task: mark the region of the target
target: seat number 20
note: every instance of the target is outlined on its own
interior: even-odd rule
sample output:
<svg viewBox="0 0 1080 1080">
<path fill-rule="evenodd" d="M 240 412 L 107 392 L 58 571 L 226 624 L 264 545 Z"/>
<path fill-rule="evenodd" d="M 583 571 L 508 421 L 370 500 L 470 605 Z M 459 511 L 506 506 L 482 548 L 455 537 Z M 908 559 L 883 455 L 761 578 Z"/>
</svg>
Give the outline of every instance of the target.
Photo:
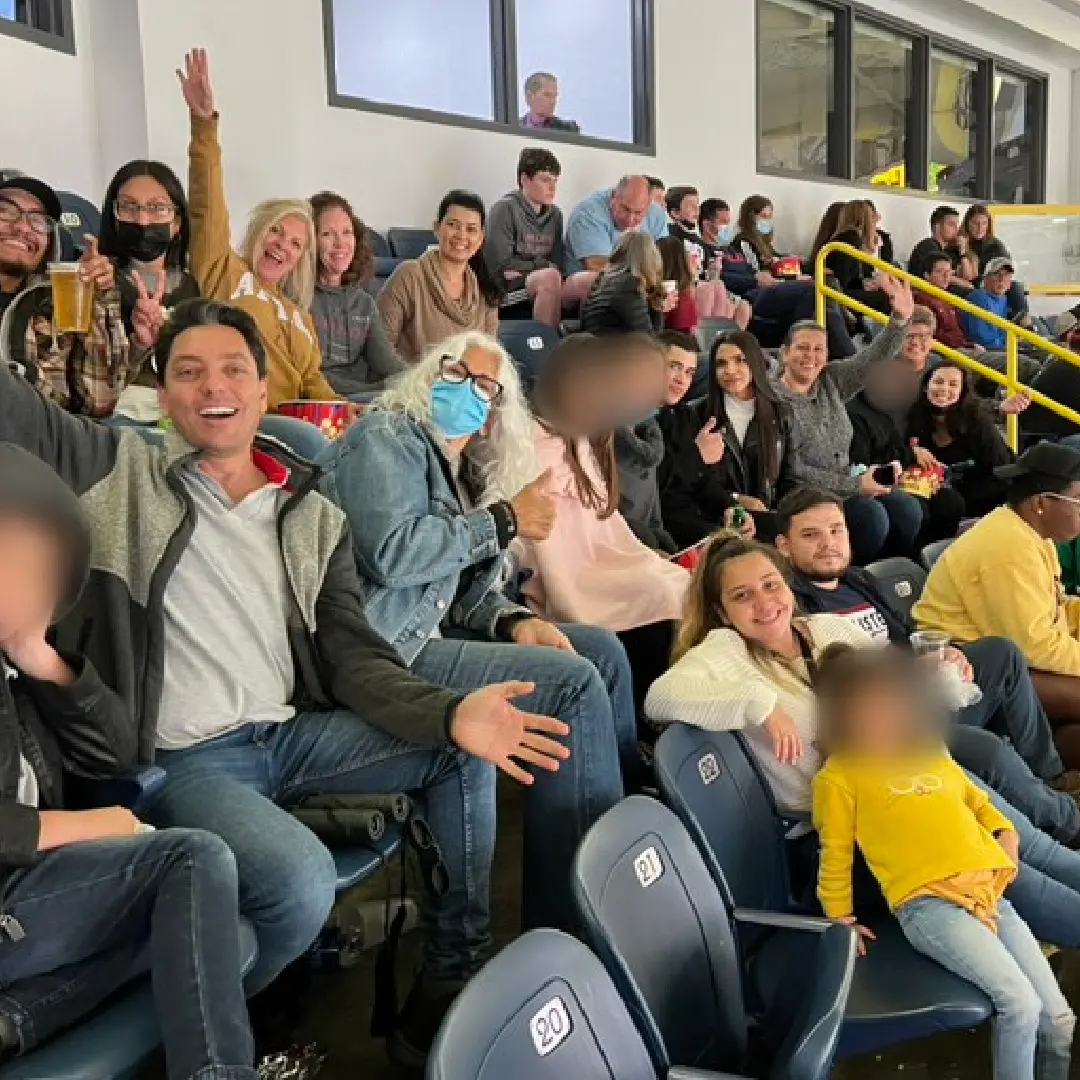
<svg viewBox="0 0 1080 1080">
<path fill-rule="evenodd" d="M 544 1004 L 532 1017 L 529 1023 L 530 1034 L 537 1054 L 543 1058 L 552 1052 L 571 1034 L 572 1028 L 571 1018 L 564 1002 L 560 997 L 555 997 Z"/>
</svg>

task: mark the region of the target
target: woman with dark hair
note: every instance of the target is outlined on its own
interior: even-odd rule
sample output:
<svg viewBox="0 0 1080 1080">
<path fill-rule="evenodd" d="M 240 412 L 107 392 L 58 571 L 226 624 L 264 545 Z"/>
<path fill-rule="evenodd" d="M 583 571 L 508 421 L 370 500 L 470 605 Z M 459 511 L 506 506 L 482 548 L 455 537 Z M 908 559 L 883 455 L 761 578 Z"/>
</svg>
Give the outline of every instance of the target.
<svg viewBox="0 0 1080 1080">
<path fill-rule="evenodd" d="M 692 334 L 696 331 L 699 321 L 699 312 L 695 294 L 695 278 L 688 251 L 684 241 L 677 237 L 669 236 L 657 242 L 661 263 L 664 282 L 675 282 L 676 305 L 664 314 L 664 328 Z"/>
<path fill-rule="evenodd" d="M 988 263 L 995 258 L 1009 258 L 1010 254 L 1003 242 L 994 235 L 993 220 L 988 207 L 983 204 L 973 204 L 966 210 L 961 223 L 960 235 L 965 238 L 968 254 L 972 264 L 969 268 L 973 275 L 969 280 L 978 281 L 983 274 Z"/>
<path fill-rule="evenodd" d="M 771 540 L 776 535 L 776 523 L 770 507 L 795 483 L 791 471 L 791 415 L 770 387 L 768 363 L 755 337 L 746 331 L 733 331 L 717 337 L 710 354 L 707 396 L 662 410 L 659 419 L 666 450 L 658 475 L 664 524 L 681 548 L 696 544 L 720 527 L 733 525 L 738 507 L 746 511 L 743 532 Z"/>
<path fill-rule="evenodd" d="M 598 335 L 658 331 L 662 328 L 664 314 L 674 310 L 678 303 L 678 293 L 665 294 L 663 264 L 658 245 L 649 234 L 641 231 L 627 231 L 619 241 L 608 264 L 598 275 L 581 308 L 581 331 Z"/>
<path fill-rule="evenodd" d="M 772 202 L 766 196 L 755 194 L 746 198 L 740 206 L 737 222 L 738 229 L 733 245 L 743 256 L 756 273 L 771 273 L 773 265 L 780 256 L 773 245 L 774 223 L 774 210 Z"/>
<path fill-rule="evenodd" d="M 811 248 L 809 259 L 811 265 L 816 264 L 817 257 L 823 247 L 828 243 L 833 240 L 837 231 L 837 225 L 841 212 L 847 204 L 842 201 L 830 203 L 822 217 Z"/>
<path fill-rule="evenodd" d="M 951 484 L 964 499 L 964 516 L 982 517 L 1005 501 L 1006 483 L 994 477 L 993 470 L 1012 461 L 1013 455 L 1001 435 L 988 402 L 973 392 L 966 370 L 947 358 L 923 375 L 921 395 L 909 411 L 906 434 L 932 453 L 942 464 L 957 469 Z"/>
<path fill-rule="evenodd" d="M 406 260 L 397 267 L 380 293 L 377 302 L 390 341 L 404 362 L 417 362 L 429 348 L 463 331 L 480 330 L 494 337 L 498 326 L 498 310 L 502 292 L 483 256 L 486 214 L 484 203 L 478 195 L 456 188 L 442 198 L 434 225 L 438 245 L 415 260 Z"/>
<path fill-rule="evenodd" d="M 841 251 L 833 251 L 826 259 L 826 267 L 836 279 L 839 290 L 846 295 L 872 309 L 886 315 L 891 311 L 890 299 L 877 285 L 873 266 Z M 867 200 L 854 200 L 842 205 L 831 241 L 843 243 L 871 255 L 877 255 L 878 245 L 874 211 Z"/>
<path fill-rule="evenodd" d="M 323 356 L 323 372 L 334 390 L 352 400 L 368 400 L 382 389 L 387 378 L 403 370 L 405 366 L 390 343 L 373 297 L 363 288 L 373 272 L 373 253 L 364 225 L 345 198 L 328 190 L 311 197 L 315 223 L 318 262 L 315 292 L 310 311 Z"/>
</svg>

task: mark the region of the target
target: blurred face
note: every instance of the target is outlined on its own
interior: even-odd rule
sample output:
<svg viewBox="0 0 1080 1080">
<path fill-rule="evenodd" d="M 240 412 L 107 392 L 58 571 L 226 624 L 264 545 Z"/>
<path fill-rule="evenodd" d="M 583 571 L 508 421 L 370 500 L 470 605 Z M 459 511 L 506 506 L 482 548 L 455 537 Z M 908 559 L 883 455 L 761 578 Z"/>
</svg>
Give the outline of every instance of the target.
<svg viewBox="0 0 1080 1080">
<path fill-rule="evenodd" d="M 823 504 L 795 515 L 787 535 L 777 537 L 776 546 L 789 560 L 798 572 L 813 581 L 834 582 L 851 564 L 851 554 L 849 536 L 842 508 L 831 504 Z"/>
<path fill-rule="evenodd" d="M 17 189 L 6 189 L 0 192 L 0 242 L 0 273 L 21 279 L 37 271 L 46 258 L 52 233 L 52 227 L 44 212 L 44 208 L 37 198 L 30 194 Z M 31 220 L 27 220 L 26 213 L 37 215 Z M 6 220 L 8 216 L 17 217 L 15 221 Z"/>
<path fill-rule="evenodd" d="M 960 217 L 957 215 L 950 215 L 938 224 L 938 237 L 941 243 L 946 244 L 954 244 L 959 234 L 960 228 Z"/>
<path fill-rule="evenodd" d="M 636 423 L 644 416 L 651 414 L 664 401 L 668 375 L 665 355 L 658 350 L 647 348 L 624 353 L 618 364 L 583 364 L 580 370 L 568 373 L 558 391 L 557 415 L 549 417 L 566 437 L 599 437 L 618 427 Z"/>
<path fill-rule="evenodd" d="M 847 697 L 844 703 L 844 728 L 848 736 L 848 746 L 862 754 L 877 757 L 890 757 L 912 749 L 914 744 L 928 735 L 931 727 L 928 718 L 921 716 L 916 704 L 909 695 L 901 692 L 898 687 L 887 682 L 877 682 L 862 686 Z"/>
<path fill-rule="evenodd" d="M 353 260 L 356 250 L 356 239 L 351 218 L 344 210 L 338 207 L 331 207 L 320 215 L 317 222 L 317 249 L 320 273 L 330 278 L 338 279 L 347 271 Z"/>
<path fill-rule="evenodd" d="M 529 111 L 534 117 L 547 120 L 555 116 L 558 98 L 558 86 L 556 80 L 544 80 L 534 92 L 527 97 L 527 106 Z"/>
<path fill-rule="evenodd" d="M 781 573 L 769 558 L 756 552 L 727 562 L 723 567 L 720 600 L 723 614 L 730 626 L 746 640 L 754 642 L 775 651 L 781 650 L 790 643 L 792 634 L 791 622 L 794 610 L 794 598 Z"/>
<path fill-rule="evenodd" d="M 255 252 L 254 271 L 260 282 L 276 288 L 294 270 L 306 251 L 308 240 L 308 227 L 305 219 L 291 214 L 270 227 Z"/>
<path fill-rule="evenodd" d="M 790 381 L 809 390 L 828 361 L 827 335 L 823 332 L 807 328 L 796 333 L 791 343 L 783 351 L 784 371 L 788 373 Z"/>
<path fill-rule="evenodd" d="M 735 344 L 718 345 L 715 357 L 715 374 L 717 383 L 725 393 L 740 400 L 751 400 L 755 391 L 751 369 L 741 349 Z"/>
<path fill-rule="evenodd" d="M 175 340 L 166 364 L 164 383 L 158 391 L 162 409 L 171 419 L 176 429 L 190 444 L 215 456 L 230 456 L 249 450 L 267 403 L 267 382 L 258 373 L 255 361 L 243 336 L 231 327 L 206 326 L 189 329 Z"/>
<path fill-rule="evenodd" d="M 924 371 L 929 358 L 933 341 L 933 333 L 928 325 L 911 323 L 905 334 L 903 352 L 905 358 L 916 372 Z"/>
<path fill-rule="evenodd" d="M 1013 282 L 1014 274 L 1012 270 L 1002 270 L 997 273 L 986 275 L 983 282 L 985 288 L 991 293 L 997 296 L 1003 296 L 1007 294 Z"/>
<path fill-rule="evenodd" d="M 677 211 L 673 216 L 675 220 L 680 222 L 689 228 L 696 228 L 700 209 L 700 199 L 698 195 L 687 195 L 683 199 Z"/>
<path fill-rule="evenodd" d="M 926 396 L 931 405 L 938 409 L 947 409 L 957 404 L 960 400 L 963 388 L 963 377 L 959 369 L 947 366 L 943 366 L 936 369 L 929 378 L 926 389 Z"/>
<path fill-rule="evenodd" d="M 1034 500 L 1037 510 L 1041 511 L 1038 516 L 1040 530 L 1045 537 L 1057 543 L 1069 542 L 1080 535 L 1080 482 L 1073 482 L 1058 496 L 1046 494 L 1038 497 Z"/>
<path fill-rule="evenodd" d="M 935 262 L 926 275 L 927 279 L 930 283 L 943 290 L 947 290 L 951 282 L 953 274 L 951 263 L 946 259 L 940 259 Z"/>
<path fill-rule="evenodd" d="M 451 206 L 435 229 L 441 257 L 448 262 L 462 264 L 467 263 L 482 246 L 484 238 L 484 230 L 479 212 L 459 206 Z"/>
<path fill-rule="evenodd" d="M 982 240 L 989 234 L 990 220 L 988 215 L 980 213 L 970 218 L 968 226 L 968 230 L 971 238 L 977 240 Z"/>
<path fill-rule="evenodd" d="M 522 173 L 520 180 L 522 193 L 529 202 L 543 207 L 553 205 L 557 194 L 558 177 L 554 173 L 545 170 L 539 172 L 531 178 Z"/>
<path fill-rule="evenodd" d="M 689 390 L 696 372 L 699 354 L 673 346 L 666 349 L 667 367 L 667 384 L 663 404 L 670 406 L 676 405 L 685 397 Z"/>
<path fill-rule="evenodd" d="M 5 641 L 26 633 L 44 633 L 61 603 L 66 575 L 67 553 L 57 531 L 31 519 L 0 516 L 0 649 Z"/>
<path fill-rule="evenodd" d="M 622 192 L 613 193 L 610 204 L 613 222 L 619 231 L 636 230 L 642 224 L 649 210 L 650 202 L 648 186 L 643 178 L 635 178 L 628 183 Z"/>
</svg>

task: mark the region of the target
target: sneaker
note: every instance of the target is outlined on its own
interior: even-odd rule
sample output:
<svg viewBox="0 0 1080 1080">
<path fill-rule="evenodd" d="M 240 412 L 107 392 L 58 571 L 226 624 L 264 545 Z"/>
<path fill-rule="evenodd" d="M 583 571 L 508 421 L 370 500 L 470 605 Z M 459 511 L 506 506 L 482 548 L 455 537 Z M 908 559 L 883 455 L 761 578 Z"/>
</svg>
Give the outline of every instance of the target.
<svg viewBox="0 0 1080 1080">
<path fill-rule="evenodd" d="M 1053 789 L 1066 794 L 1080 801 L 1080 770 L 1071 769 L 1064 772 L 1046 783 Z"/>
<path fill-rule="evenodd" d="M 431 1046 L 446 1013 L 463 986 L 463 982 L 455 980 L 441 981 L 426 979 L 422 974 L 417 979 L 396 1021 L 394 1030 L 387 1042 L 387 1052 L 393 1063 L 404 1068 L 419 1071 L 423 1069 Z"/>
<path fill-rule="evenodd" d="M 313 1080 L 320 1074 L 329 1054 L 322 1051 L 315 1042 L 304 1046 L 293 1046 L 284 1051 L 264 1056 L 257 1064 L 257 1073 L 260 1080 Z"/>
</svg>

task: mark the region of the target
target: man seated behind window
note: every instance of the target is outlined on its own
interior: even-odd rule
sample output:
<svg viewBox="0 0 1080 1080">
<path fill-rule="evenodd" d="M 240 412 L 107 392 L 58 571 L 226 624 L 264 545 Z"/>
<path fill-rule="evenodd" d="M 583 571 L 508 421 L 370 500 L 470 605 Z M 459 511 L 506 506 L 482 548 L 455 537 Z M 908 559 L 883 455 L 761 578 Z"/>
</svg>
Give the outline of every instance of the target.
<svg viewBox="0 0 1080 1080">
<path fill-rule="evenodd" d="M 522 127 L 577 133 L 581 132 L 579 126 L 575 121 L 562 119 L 555 114 L 558 101 L 558 82 L 555 75 L 545 72 L 535 72 L 527 78 L 524 87 L 527 111 L 521 118 Z"/>
</svg>

